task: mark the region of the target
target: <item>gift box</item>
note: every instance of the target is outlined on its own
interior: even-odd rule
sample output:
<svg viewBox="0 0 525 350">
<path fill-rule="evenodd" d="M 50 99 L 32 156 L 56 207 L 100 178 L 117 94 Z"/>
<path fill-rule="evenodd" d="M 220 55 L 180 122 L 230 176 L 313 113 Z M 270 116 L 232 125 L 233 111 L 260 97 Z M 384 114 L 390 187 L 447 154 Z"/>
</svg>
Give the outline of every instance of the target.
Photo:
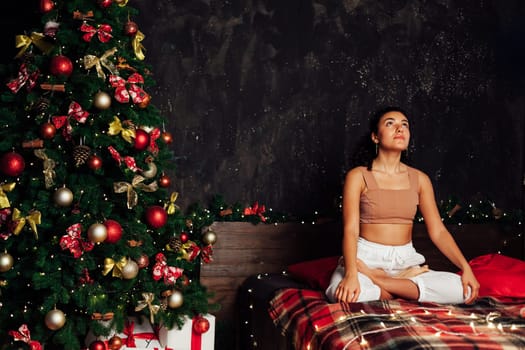
<svg viewBox="0 0 525 350">
<path fill-rule="evenodd" d="M 158 338 L 161 346 L 176 350 L 214 350 L 215 332 L 215 316 L 208 314 L 205 315 L 199 315 L 192 318 L 186 317 L 182 328 L 175 327 L 171 329 L 161 326 L 158 331 Z"/>
<path fill-rule="evenodd" d="M 128 317 L 124 330 L 120 333 L 115 333 L 105 337 L 101 336 L 97 337 L 90 331 L 86 337 L 85 343 L 88 348 L 91 343 L 96 340 L 104 341 L 106 344 L 106 349 L 110 349 L 107 345 L 110 338 L 116 335 L 122 340 L 122 345 L 121 350 L 127 349 L 140 350 L 144 349 L 153 350 L 174 350 L 165 346 L 161 346 L 156 331 L 155 333 L 149 320 L 143 316 L 140 320 L 134 317 Z"/>
</svg>

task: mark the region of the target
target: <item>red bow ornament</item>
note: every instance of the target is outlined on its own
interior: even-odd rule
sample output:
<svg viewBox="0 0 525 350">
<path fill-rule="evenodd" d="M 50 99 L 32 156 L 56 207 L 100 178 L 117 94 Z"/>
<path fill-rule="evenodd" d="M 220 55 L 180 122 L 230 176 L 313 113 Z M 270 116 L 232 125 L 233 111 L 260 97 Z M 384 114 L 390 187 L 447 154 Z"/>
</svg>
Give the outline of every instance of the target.
<svg viewBox="0 0 525 350">
<path fill-rule="evenodd" d="M 92 40 L 93 36 L 97 35 L 101 43 L 106 43 L 110 41 L 112 37 L 112 29 L 110 25 L 106 24 L 101 24 L 96 28 L 86 23 L 83 23 L 80 28 L 81 31 L 85 33 L 82 37 L 84 41 L 89 42 Z"/>
<path fill-rule="evenodd" d="M 64 127 L 63 131 L 63 135 L 66 140 L 70 140 L 72 132 L 72 127 L 69 121 L 71 118 L 82 124 L 86 122 L 88 115 L 89 117 L 89 112 L 83 110 L 79 103 L 73 101 L 69 106 L 68 112 L 68 116 L 56 116 L 52 117 L 52 121 L 56 129 L 60 129 L 60 128 Z"/>
<path fill-rule="evenodd" d="M 265 206 L 263 205 L 259 206 L 258 202 L 255 202 L 252 207 L 245 208 L 244 211 L 244 215 L 248 216 L 253 215 L 257 215 L 260 217 L 261 221 L 265 222 L 266 221 L 266 217 L 262 214 L 265 212 Z"/>
<path fill-rule="evenodd" d="M 140 171 L 143 170 L 137 167 L 135 159 L 133 157 L 129 156 L 122 157 L 119 153 L 114 147 L 108 145 L 108 149 L 111 155 L 115 161 L 117 161 L 118 165 L 120 166 L 122 161 L 124 161 L 127 167 L 134 172 Z"/>
<path fill-rule="evenodd" d="M 25 84 L 28 92 L 29 92 L 33 89 L 36 84 L 40 72 L 37 68 L 30 73 L 27 66 L 25 63 L 20 66 L 17 78 L 12 80 L 6 84 L 13 93 L 17 93 Z"/>
<path fill-rule="evenodd" d="M 168 266 L 166 258 L 161 252 L 156 255 L 156 263 L 153 268 L 152 275 L 153 273 L 153 279 L 157 281 L 164 277 L 164 283 L 167 285 L 175 284 L 177 278 L 181 277 L 184 270 L 180 268 L 172 266 Z"/>
<path fill-rule="evenodd" d="M 148 95 L 138 84 L 143 84 L 144 80 L 142 76 L 138 73 L 134 73 L 129 76 L 127 80 L 117 75 L 109 75 L 109 81 L 111 86 L 115 88 L 115 98 L 118 102 L 123 103 L 127 103 L 131 100 L 136 104 L 142 103 Z"/>
<path fill-rule="evenodd" d="M 201 248 L 201 260 L 205 263 L 209 263 L 212 261 L 212 257 L 213 253 L 212 245 L 208 245 Z"/>
<path fill-rule="evenodd" d="M 26 324 L 22 324 L 19 328 L 18 331 L 13 330 L 9 331 L 9 335 L 13 337 L 15 341 L 20 341 L 24 342 L 28 344 L 31 350 L 42 350 L 42 345 L 37 341 L 31 340 L 30 336 L 30 332 Z"/>
<path fill-rule="evenodd" d="M 60 245 L 62 250 L 69 249 L 75 258 L 79 258 L 85 252 L 91 251 L 94 247 L 94 243 L 87 241 L 82 240 L 81 235 L 81 231 L 82 229 L 81 224 L 77 223 L 69 227 L 66 231 L 66 235 L 62 236 L 60 240 Z"/>
</svg>

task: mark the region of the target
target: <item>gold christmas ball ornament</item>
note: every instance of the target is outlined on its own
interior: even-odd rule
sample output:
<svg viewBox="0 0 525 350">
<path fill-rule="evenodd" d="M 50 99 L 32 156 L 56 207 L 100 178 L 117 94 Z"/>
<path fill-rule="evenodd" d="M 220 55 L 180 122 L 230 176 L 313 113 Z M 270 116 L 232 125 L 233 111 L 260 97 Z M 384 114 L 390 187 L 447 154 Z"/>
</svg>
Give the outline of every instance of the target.
<svg viewBox="0 0 525 350">
<path fill-rule="evenodd" d="M 168 297 L 167 303 L 169 307 L 174 309 L 179 307 L 183 305 L 184 299 L 183 294 L 179 291 L 178 290 L 174 290 Z"/>
<path fill-rule="evenodd" d="M 5 252 L 0 254 L 0 272 L 6 272 L 12 268 L 14 264 L 14 260 L 12 256 L 9 253 Z"/>
<path fill-rule="evenodd" d="M 46 325 L 49 329 L 54 331 L 59 329 L 63 327 L 66 321 L 66 319 L 65 315 L 61 310 L 55 309 L 48 312 L 45 317 L 45 323 Z"/>
<path fill-rule="evenodd" d="M 93 99 L 93 104 L 97 109 L 101 110 L 105 110 L 109 108 L 110 108 L 112 100 L 111 96 L 107 93 L 102 91 L 98 91 L 95 95 Z"/>
<path fill-rule="evenodd" d="M 122 269 L 122 277 L 125 279 L 132 279 L 136 277 L 139 271 L 139 267 L 137 263 L 133 260 L 129 259 L 125 266 Z"/>
<path fill-rule="evenodd" d="M 87 233 L 88 237 L 89 240 L 94 243 L 100 243 L 106 240 L 106 239 L 108 235 L 106 226 L 100 223 L 95 223 L 90 226 Z"/>
<path fill-rule="evenodd" d="M 63 187 L 54 192 L 54 199 L 55 203 L 59 206 L 64 207 L 70 206 L 73 201 L 73 194 L 71 190 L 66 187 Z"/>
<path fill-rule="evenodd" d="M 217 240 L 217 236 L 216 233 L 210 230 L 208 230 L 203 234 L 202 239 L 205 244 L 211 245 L 215 244 Z"/>
</svg>

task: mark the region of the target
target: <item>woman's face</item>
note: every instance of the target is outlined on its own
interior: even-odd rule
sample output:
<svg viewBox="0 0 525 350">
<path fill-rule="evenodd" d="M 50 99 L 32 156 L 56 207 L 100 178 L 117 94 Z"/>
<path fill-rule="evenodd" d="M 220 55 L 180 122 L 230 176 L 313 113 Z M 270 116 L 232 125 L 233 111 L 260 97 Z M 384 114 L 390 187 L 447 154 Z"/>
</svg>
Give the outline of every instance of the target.
<svg viewBox="0 0 525 350">
<path fill-rule="evenodd" d="M 374 142 L 379 145 L 380 148 L 387 150 L 395 150 L 402 151 L 407 149 L 410 139 L 410 132 L 408 119 L 403 113 L 396 111 L 392 111 L 384 114 L 379 120 L 377 128 L 377 133 L 372 133 L 371 137 Z"/>
</svg>

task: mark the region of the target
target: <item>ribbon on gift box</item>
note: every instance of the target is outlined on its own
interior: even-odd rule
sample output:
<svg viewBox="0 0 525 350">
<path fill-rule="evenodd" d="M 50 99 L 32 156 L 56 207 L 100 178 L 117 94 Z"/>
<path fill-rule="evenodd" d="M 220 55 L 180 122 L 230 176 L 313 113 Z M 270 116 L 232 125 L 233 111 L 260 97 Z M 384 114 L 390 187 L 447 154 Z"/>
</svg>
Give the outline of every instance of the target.
<svg viewBox="0 0 525 350">
<path fill-rule="evenodd" d="M 196 321 L 200 318 L 199 316 L 195 316 L 192 320 L 192 326 L 191 345 L 191 350 L 202 350 L 202 332 L 197 332 L 195 329 L 195 325 Z"/>
<path fill-rule="evenodd" d="M 152 332 L 134 333 L 134 328 L 135 324 L 131 321 L 127 321 L 124 328 L 123 333 L 128 336 L 126 337 L 128 338 L 123 339 L 123 344 L 127 347 L 134 348 L 136 347 L 135 340 L 135 339 L 152 340 L 157 340 L 158 338 L 156 334 Z"/>
</svg>

